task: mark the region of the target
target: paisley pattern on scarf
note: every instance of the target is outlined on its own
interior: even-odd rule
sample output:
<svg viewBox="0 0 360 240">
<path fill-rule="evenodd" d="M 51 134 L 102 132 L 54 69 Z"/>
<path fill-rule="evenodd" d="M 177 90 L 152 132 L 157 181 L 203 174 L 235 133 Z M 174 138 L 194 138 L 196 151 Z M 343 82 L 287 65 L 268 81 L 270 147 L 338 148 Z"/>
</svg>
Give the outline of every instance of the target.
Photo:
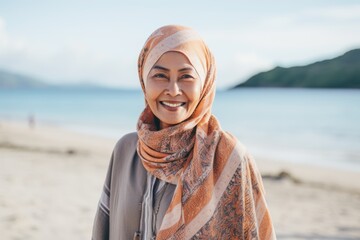
<svg viewBox="0 0 360 240">
<path fill-rule="evenodd" d="M 142 89 L 146 94 L 146 78 L 153 65 L 165 52 L 176 51 L 184 54 L 188 59 L 200 76 L 202 84 L 202 90 L 199 102 L 191 116 L 185 121 L 173 126 L 159 130 L 157 126 L 157 120 L 147 104 L 138 121 L 137 130 L 139 138 L 137 150 L 144 167 L 149 173 L 162 180 L 177 185 L 173 198 L 163 220 L 160 230 L 157 234 L 157 239 L 275 239 L 274 231 L 264 197 L 264 192 L 261 178 L 253 160 L 242 144 L 238 142 L 236 138 L 221 129 L 219 122 L 211 112 L 211 108 L 215 94 L 215 79 L 216 71 L 214 58 L 207 46 L 195 31 L 187 27 L 171 25 L 156 30 L 147 40 L 140 54 L 138 62 L 138 71 Z"/>
</svg>

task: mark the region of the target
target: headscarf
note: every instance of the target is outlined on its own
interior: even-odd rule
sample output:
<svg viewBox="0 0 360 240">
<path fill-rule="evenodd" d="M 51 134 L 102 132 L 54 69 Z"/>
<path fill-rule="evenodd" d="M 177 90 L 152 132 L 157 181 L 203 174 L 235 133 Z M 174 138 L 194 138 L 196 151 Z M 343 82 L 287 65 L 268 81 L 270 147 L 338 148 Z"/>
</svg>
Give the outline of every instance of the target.
<svg viewBox="0 0 360 240">
<path fill-rule="evenodd" d="M 222 130 L 219 123 L 211 111 L 215 93 L 215 60 L 207 46 L 198 34 L 191 28 L 174 25 L 170 25 L 159 28 L 148 38 L 140 54 L 138 61 L 138 72 L 142 88 L 146 96 L 146 78 L 152 67 L 163 54 L 170 51 L 180 52 L 186 56 L 197 72 L 202 82 L 202 89 L 199 102 L 191 116 L 181 123 L 159 130 L 156 123 L 156 118 L 147 104 L 138 121 L 137 130 L 139 138 L 137 152 L 146 170 L 155 177 L 167 182 L 177 185 L 169 207 L 164 217 L 156 239 L 189 239 L 193 238 L 212 239 L 270 239 L 275 237 L 270 217 L 264 197 L 264 191 L 261 179 L 254 162 L 242 144 L 230 134 Z"/>
</svg>

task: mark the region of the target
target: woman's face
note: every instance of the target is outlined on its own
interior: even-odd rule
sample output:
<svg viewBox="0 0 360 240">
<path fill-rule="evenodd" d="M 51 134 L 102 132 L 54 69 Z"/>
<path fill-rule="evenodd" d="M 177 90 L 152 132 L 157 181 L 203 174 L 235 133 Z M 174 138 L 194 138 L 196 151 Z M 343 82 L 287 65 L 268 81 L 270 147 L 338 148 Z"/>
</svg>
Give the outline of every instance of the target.
<svg viewBox="0 0 360 240">
<path fill-rule="evenodd" d="M 201 92 L 201 81 L 198 75 L 186 56 L 181 53 L 172 51 L 164 53 L 154 65 L 147 76 L 146 83 L 146 92 L 145 96 L 150 108 L 154 114 L 160 121 L 160 129 L 165 128 L 169 126 L 177 124 L 189 118 L 197 106 Z"/>
</svg>

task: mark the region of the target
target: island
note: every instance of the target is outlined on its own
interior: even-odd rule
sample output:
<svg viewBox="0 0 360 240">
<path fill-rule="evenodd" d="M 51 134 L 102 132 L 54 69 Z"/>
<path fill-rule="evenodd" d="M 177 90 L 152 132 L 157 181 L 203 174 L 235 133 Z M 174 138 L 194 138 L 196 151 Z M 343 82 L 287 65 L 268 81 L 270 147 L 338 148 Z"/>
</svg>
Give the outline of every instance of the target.
<svg viewBox="0 0 360 240">
<path fill-rule="evenodd" d="M 251 77 L 246 81 L 235 86 L 231 89 L 245 87 L 275 87 L 298 88 L 360 88 L 360 49 L 356 49 L 349 51 L 342 55 L 332 59 L 325 60 L 302 66 L 297 66 L 286 68 L 278 66 L 269 71 L 259 73 Z"/>
</svg>

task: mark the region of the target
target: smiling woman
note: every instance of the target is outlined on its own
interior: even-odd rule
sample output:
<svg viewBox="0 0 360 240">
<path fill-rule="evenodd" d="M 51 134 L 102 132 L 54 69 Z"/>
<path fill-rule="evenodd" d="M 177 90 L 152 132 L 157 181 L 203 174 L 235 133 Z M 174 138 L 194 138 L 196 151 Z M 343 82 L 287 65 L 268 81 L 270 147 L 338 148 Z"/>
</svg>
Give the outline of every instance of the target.
<svg viewBox="0 0 360 240">
<path fill-rule="evenodd" d="M 121 138 L 114 148 L 93 228 L 93 239 L 207 239 L 276 239 L 275 234 L 264 196 L 264 190 L 261 178 L 253 159 L 244 146 L 232 135 L 222 130 L 219 123 L 211 111 L 215 93 L 215 62 L 212 54 L 204 42 L 196 32 L 190 28 L 172 25 L 163 27 L 155 31 L 147 40 L 139 56 L 138 71 L 146 102 L 145 108 L 138 120 L 137 133 L 131 133 Z"/>
<path fill-rule="evenodd" d="M 201 81 L 198 75 L 185 55 L 178 52 L 167 52 L 162 55 L 151 70 L 146 79 L 146 100 L 151 110 L 160 122 L 159 123 L 159 129 L 165 128 L 179 123 L 190 117 L 194 110 L 199 100 L 201 91 Z"/>
</svg>

